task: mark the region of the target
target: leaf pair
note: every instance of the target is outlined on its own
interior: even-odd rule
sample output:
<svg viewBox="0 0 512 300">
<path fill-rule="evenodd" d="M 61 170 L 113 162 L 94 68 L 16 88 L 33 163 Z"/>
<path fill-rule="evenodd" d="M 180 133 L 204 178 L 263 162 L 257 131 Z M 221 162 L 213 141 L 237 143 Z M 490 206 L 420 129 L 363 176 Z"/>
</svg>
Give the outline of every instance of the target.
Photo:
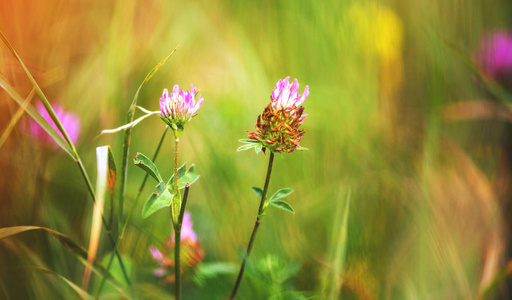
<svg viewBox="0 0 512 300">
<path fill-rule="evenodd" d="M 240 146 L 237 150 L 237 152 L 248 150 L 254 148 L 255 152 L 258 154 L 262 151 L 263 147 L 263 145 L 260 141 L 252 139 L 240 139 L 239 141 L 246 144 Z"/>
<path fill-rule="evenodd" d="M 284 198 L 291 194 L 294 191 L 291 189 L 285 188 L 287 189 L 281 189 L 279 190 L 271 196 L 270 200 L 265 199 L 266 203 L 265 208 L 269 204 L 281 209 L 292 213 L 295 214 L 294 210 L 290 204 L 280 199 Z M 251 187 L 251 188 L 257 196 L 261 198 L 263 193 L 262 189 L 258 187 Z"/>
<path fill-rule="evenodd" d="M 174 187 L 174 173 L 166 184 L 164 182 L 155 164 L 147 157 L 139 152 L 134 159 L 134 164 L 142 169 L 157 181 L 156 192 L 152 194 L 145 204 L 142 211 L 142 217 L 146 218 L 161 208 L 168 207 L 173 203 L 174 194 L 179 193 L 179 191 L 173 191 Z M 186 168 L 186 162 L 177 170 L 178 184 L 178 190 L 184 188 L 188 182 L 191 186 L 200 176 L 194 173 L 195 169 L 193 164 L 187 171 Z"/>
</svg>

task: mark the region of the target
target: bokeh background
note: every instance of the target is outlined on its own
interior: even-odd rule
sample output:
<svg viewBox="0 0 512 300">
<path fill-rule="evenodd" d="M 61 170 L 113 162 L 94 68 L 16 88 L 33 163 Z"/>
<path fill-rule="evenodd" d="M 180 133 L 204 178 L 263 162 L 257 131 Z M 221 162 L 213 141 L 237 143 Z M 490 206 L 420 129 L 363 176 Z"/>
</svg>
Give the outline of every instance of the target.
<svg viewBox="0 0 512 300">
<path fill-rule="evenodd" d="M 274 83 L 287 76 L 298 79 L 302 89 L 309 84 L 310 95 L 305 104 L 307 116 L 301 145 L 311 150 L 276 157 L 270 192 L 286 187 L 296 190 L 287 200 L 296 210 L 296 215 L 270 208 L 262 223 L 237 299 L 463 299 L 512 297 L 509 282 L 511 199 L 510 181 L 512 152 L 510 99 L 512 47 L 506 43 L 490 64 L 485 43 L 498 31 L 505 35 L 511 26 L 512 1 L 477 1 L 436 0 L 380 1 L 210 1 L 176 1 L 150 0 L 96 1 L 0 1 L 0 27 L 51 101 L 78 115 L 82 127 L 76 146 L 94 182 L 96 171 L 95 147 L 109 144 L 120 167 L 123 133 L 99 135 L 102 130 L 123 126 L 132 97 L 147 73 L 179 44 L 178 50 L 141 91 L 139 105 L 155 111 L 163 88 L 192 83 L 200 89 L 205 102 L 181 138 L 181 162 L 194 163 L 201 177 L 191 189 L 188 208 L 204 253 L 203 266 L 184 278 L 184 299 L 226 299 L 234 283 L 238 266 L 250 236 L 259 201 L 249 187 L 263 185 L 268 156 L 250 151 L 237 153 L 238 139 L 245 137 L 268 102 Z M 31 120 L 26 114 L 14 121 L 19 106 L 4 91 L 0 92 L 0 130 L 5 137 L 0 145 L 0 226 L 40 225 L 62 232 L 84 247 L 88 247 L 93 205 L 76 163 L 61 150 L 31 135 L 26 129 Z M 79 296 L 59 278 L 31 270 L 28 266 L 44 266 L 80 286 L 85 267 L 52 236 L 35 231 L 0 240 L 0 299 L 73 299 Z M 149 252 L 150 245 L 161 246 L 172 231 L 168 210 L 162 210 L 147 219 L 141 219 L 141 206 L 154 190 L 152 180 L 146 187 L 119 249 L 129 263 L 135 287 L 142 299 L 172 298 L 172 286 L 151 275 L 158 265 Z M 165 124 L 153 116 L 133 129 L 130 158 L 140 151 L 151 157 L 163 132 Z M 0 71 L 24 98 L 32 87 L 23 70 L 3 43 L 0 47 Z M 156 162 L 164 178 L 172 175 L 172 140 L 169 134 Z M 145 173 L 130 164 L 125 208 L 131 205 Z M 103 233 L 98 253 L 100 260 L 112 250 Z M 89 291 L 92 295 L 99 278 L 93 274 Z M 498 76 L 488 65 L 501 63 Z"/>
</svg>

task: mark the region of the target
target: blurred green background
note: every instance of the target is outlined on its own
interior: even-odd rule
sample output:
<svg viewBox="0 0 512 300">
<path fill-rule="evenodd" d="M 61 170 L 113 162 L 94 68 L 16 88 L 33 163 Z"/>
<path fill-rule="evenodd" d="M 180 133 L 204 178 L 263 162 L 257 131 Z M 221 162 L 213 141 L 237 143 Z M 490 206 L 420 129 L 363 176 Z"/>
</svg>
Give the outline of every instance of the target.
<svg viewBox="0 0 512 300">
<path fill-rule="evenodd" d="M 201 178 L 191 189 L 188 207 L 205 256 L 202 264 L 217 262 L 239 264 L 251 232 L 259 201 L 249 187 L 263 185 L 268 156 L 250 151 L 237 153 L 238 139 L 245 138 L 266 105 L 275 82 L 287 76 L 300 80 L 300 92 L 309 84 L 310 94 L 304 105 L 308 115 L 302 127 L 307 131 L 300 144 L 310 150 L 276 157 L 270 192 L 286 187 L 296 190 L 287 200 L 295 209 L 295 215 L 271 208 L 260 227 L 248 268 L 237 299 L 408 299 L 445 299 L 504 298 L 512 296 L 506 282 L 510 221 L 510 121 L 496 116 L 478 117 L 467 116 L 464 104 L 478 99 L 501 104 L 470 67 L 484 32 L 511 27 L 512 1 L 411 0 L 407 1 L 171 1 L 157 0 L 92 1 L 1 1 L 0 6 L 0 27 L 51 100 L 80 116 L 82 127 L 77 148 L 93 181 L 96 173 L 95 147 L 110 144 L 120 169 L 123 133 L 98 136 L 102 130 L 123 126 L 134 93 L 148 72 L 178 45 L 178 50 L 142 90 L 138 105 L 156 111 L 163 88 L 171 89 L 174 84 L 197 86 L 205 100 L 197 116 L 187 126 L 181 141 L 180 162 L 194 163 Z M 82 246 L 88 247 L 93 204 L 75 162 L 62 151 L 39 143 L 21 129 L 30 119 L 23 116 L 0 149 L 0 226 L 41 225 L 66 234 Z M 0 241 L 0 299 L 73 299 L 78 297 L 67 285 L 51 277 L 22 267 L 42 264 L 80 286 L 85 267 L 52 237 L 42 232 L 28 232 Z M 142 299 L 171 297 L 172 285 L 163 284 L 151 274 L 158 266 L 149 253 L 150 245 L 160 246 L 171 231 L 168 209 L 143 220 L 140 213 L 144 201 L 153 191 L 154 181 L 149 181 L 122 243 L 120 252 L 131 261 L 133 280 Z M 237 274 L 220 274 L 200 280 L 184 279 L 184 299 L 226 299 L 233 285 Z M 165 127 L 157 117 L 151 117 L 133 129 L 130 158 L 139 151 L 151 157 Z M 32 87 L 18 63 L 3 44 L 0 48 L 0 72 L 25 97 Z M 0 92 L 0 128 L 5 131 L 19 107 L 4 91 Z M 156 162 L 164 178 L 172 175 L 172 140 L 169 134 Z M 145 173 L 130 164 L 125 209 L 132 203 Z M 103 233 L 97 257 L 101 258 L 112 250 Z"/>
</svg>

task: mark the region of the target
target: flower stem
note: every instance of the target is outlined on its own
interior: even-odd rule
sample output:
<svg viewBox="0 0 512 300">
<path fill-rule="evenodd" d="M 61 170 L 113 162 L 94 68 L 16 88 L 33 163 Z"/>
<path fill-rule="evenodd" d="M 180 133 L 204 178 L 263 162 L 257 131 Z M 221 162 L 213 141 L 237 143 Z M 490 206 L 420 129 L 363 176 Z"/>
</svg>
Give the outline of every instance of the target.
<svg viewBox="0 0 512 300">
<path fill-rule="evenodd" d="M 175 150 L 174 169 L 174 191 L 177 191 L 178 189 L 178 178 L 177 174 L 178 166 L 178 154 L 179 142 L 179 138 L 175 138 Z"/>
<path fill-rule="evenodd" d="M 233 291 L 228 299 L 233 300 L 235 297 L 241 281 L 243 276 L 244 271 L 247 259 L 248 259 L 252 249 L 255 238 L 255 236 L 261 220 L 265 202 L 272 170 L 274 155 L 273 151 L 270 154 L 267 172 L 263 191 L 258 212 L 253 230 L 251 235 L 246 254 L 244 257 L 237 279 Z"/>
<path fill-rule="evenodd" d="M 186 205 L 190 186 L 187 182 L 185 189 L 184 196 L 181 205 L 180 212 L 178 220 L 178 223 L 175 228 L 175 246 L 174 250 L 175 260 L 175 300 L 181 300 L 181 263 L 180 258 L 181 236 L 181 231 L 184 215 Z"/>
<path fill-rule="evenodd" d="M 181 300 L 181 287 L 180 252 L 180 248 L 181 228 L 179 220 L 174 220 L 174 216 L 173 211 L 174 204 L 170 205 L 171 218 L 171 222 L 174 228 L 175 240 L 174 254 L 175 262 L 175 300 Z M 178 165 L 179 137 L 175 136 L 175 147 L 174 170 L 174 194 L 179 193 L 178 184 L 178 174 L 177 176 Z M 173 197 L 173 202 L 177 200 Z M 181 212 L 177 215 L 181 216 Z"/>
</svg>

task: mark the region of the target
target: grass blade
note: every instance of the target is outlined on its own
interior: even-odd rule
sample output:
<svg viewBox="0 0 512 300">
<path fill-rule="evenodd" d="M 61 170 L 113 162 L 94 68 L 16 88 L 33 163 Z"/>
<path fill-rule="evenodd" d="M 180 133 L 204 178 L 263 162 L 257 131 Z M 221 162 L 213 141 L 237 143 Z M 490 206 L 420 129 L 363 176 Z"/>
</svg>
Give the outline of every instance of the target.
<svg viewBox="0 0 512 300">
<path fill-rule="evenodd" d="M 48 100 L 35 80 L 25 65 L 12 46 L 5 36 L 1 30 L 0 32 L 0 37 L 6 45 L 7 47 L 16 58 L 21 65 L 34 88 L 42 103 L 46 109 L 55 124 L 67 143 L 73 151 L 72 152 L 77 159 L 77 155 L 75 147 L 65 129 L 56 114 Z"/>
<path fill-rule="evenodd" d="M 118 212 L 119 228 L 122 228 L 123 218 L 123 213 L 124 199 L 126 187 L 128 167 L 130 141 L 131 139 L 131 127 L 128 127 L 125 132 L 123 147 L 123 153 L 121 175 L 121 185 L 119 203 L 118 208 Z M 138 96 L 142 87 L 146 84 L 149 80 L 167 61 L 176 51 L 177 46 L 170 54 L 161 61 L 148 73 L 143 81 L 138 88 L 133 99 L 127 114 L 127 123 L 133 122 L 135 110 L 137 105 Z"/>
<path fill-rule="evenodd" d="M 30 103 L 33 98 L 34 94 L 35 96 L 35 91 L 36 90 L 32 89 L 28 96 L 25 99 L 22 104 L 18 109 L 11 119 L 8 125 L 2 134 L 0 138 L 0 149 L 2 146 L 5 142 L 10 134 L 12 130 L 19 120 Z"/>
<path fill-rule="evenodd" d="M 29 116 L 41 126 L 63 150 L 67 153 L 75 160 L 75 156 L 71 148 L 67 143 L 51 125 L 38 113 L 34 107 L 30 105 L 24 106 L 25 100 L 4 77 L 0 74 L 0 86 L 8 93 L 11 98 L 17 102 L 20 106 L 25 108 L 25 110 Z"/>
<path fill-rule="evenodd" d="M 56 277 L 60 279 L 74 290 L 81 298 L 81 299 L 90 300 L 94 300 L 95 298 L 84 290 L 63 276 L 57 273 L 41 267 L 29 267 L 25 269 L 32 270 L 33 270 L 48 274 Z"/>
<path fill-rule="evenodd" d="M 94 206 L 91 228 L 90 239 L 88 253 L 88 264 L 85 269 L 82 284 L 82 288 L 86 291 L 88 286 L 93 262 L 95 260 L 100 238 L 102 221 L 101 221 L 105 199 L 105 195 L 107 191 L 107 187 L 110 187 L 109 178 L 111 167 L 111 161 L 113 161 L 112 152 L 109 146 L 96 147 L 97 163 L 96 199 Z"/>
</svg>

